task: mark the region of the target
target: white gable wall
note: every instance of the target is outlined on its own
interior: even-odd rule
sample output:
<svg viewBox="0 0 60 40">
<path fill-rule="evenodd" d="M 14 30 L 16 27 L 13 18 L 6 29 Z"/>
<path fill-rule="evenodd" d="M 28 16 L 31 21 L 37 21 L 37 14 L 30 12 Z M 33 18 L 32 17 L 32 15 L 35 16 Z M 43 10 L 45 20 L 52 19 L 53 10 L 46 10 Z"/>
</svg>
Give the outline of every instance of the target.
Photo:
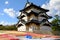
<svg viewBox="0 0 60 40">
<path fill-rule="evenodd" d="M 33 15 L 31 15 L 30 18 L 30 20 L 35 19 L 33 20 L 37 20 L 37 17 Z"/>
<path fill-rule="evenodd" d="M 41 21 L 44 19 L 47 19 L 44 17 L 38 17 L 38 20 Z"/>
<path fill-rule="evenodd" d="M 24 25 L 25 26 L 21 26 L 16 29 L 19 31 L 26 31 L 26 26 Z"/>
<path fill-rule="evenodd" d="M 29 3 L 25 5 L 27 6 L 26 7 L 30 6 L 30 3 Z"/>
<path fill-rule="evenodd" d="M 39 13 L 41 11 L 33 8 L 29 9 L 31 10 L 25 11 L 28 13 L 32 11 L 37 12 L 35 13 Z"/>
<path fill-rule="evenodd" d="M 27 17 L 25 13 L 23 13 L 21 14 L 26 16 L 21 19 L 24 19 L 26 21 L 27 21 Z"/>
<path fill-rule="evenodd" d="M 27 17 L 23 17 L 22 20 L 23 18 L 26 22 L 27 21 Z"/>
</svg>

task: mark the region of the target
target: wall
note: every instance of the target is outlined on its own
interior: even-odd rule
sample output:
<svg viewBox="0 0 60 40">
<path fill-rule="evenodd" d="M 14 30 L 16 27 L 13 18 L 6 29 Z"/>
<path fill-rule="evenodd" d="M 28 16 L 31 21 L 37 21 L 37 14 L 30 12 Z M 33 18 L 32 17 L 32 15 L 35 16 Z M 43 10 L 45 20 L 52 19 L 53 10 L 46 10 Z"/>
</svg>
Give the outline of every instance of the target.
<svg viewBox="0 0 60 40">
<path fill-rule="evenodd" d="M 38 17 L 38 20 L 41 21 L 44 19 L 47 19 L 43 17 Z"/>
<path fill-rule="evenodd" d="M 27 11 L 26 10 L 27 13 L 31 12 L 31 10 L 37 13 L 39 13 L 41 11 L 34 8 L 32 8 L 30 9 Z"/>
<path fill-rule="evenodd" d="M 31 19 L 37 20 L 38 18 L 33 14 L 27 18 L 29 19 L 27 20 L 33 20 Z"/>
<path fill-rule="evenodd" d="M 19 31 L 26 31 L 26 26 L 24 25 L 25 26 L 21 26 L 16 29 Z"/>
<path fill-rule="evenodd" d="M 41 26 L 40 29 L 41 33 L 46 34 L 50 34 L 52 30 L 51 27 L 47 26 Z"/>
<path fill-rule="evenodd" d="M 29 27 L 29 31 L 32 32 L 39 32 L 40 28 L 39 29 L 40 25 L 37 25 L 33 23 L 31 23 Z"/>
<path fill-rule="evenodd" d="M 21 14 L 26 16 L 21 19 L 24 19 L 26 21 L 27 21 L 27 17 L 26 14 L 23 13 Z"/>
</svg>

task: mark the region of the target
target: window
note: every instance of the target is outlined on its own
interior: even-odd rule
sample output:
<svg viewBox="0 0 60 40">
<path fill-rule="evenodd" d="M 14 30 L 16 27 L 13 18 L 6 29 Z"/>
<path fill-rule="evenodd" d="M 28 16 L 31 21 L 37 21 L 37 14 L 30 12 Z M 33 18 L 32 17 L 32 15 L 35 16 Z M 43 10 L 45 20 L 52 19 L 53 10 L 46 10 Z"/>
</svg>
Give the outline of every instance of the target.
<svg viewBox="0 0 60 40">
<path fill-rule="evenodd" d="M 24 15 L 23 15 L 19 18 L 21 19 L 26 16 Z"/>
</svg>

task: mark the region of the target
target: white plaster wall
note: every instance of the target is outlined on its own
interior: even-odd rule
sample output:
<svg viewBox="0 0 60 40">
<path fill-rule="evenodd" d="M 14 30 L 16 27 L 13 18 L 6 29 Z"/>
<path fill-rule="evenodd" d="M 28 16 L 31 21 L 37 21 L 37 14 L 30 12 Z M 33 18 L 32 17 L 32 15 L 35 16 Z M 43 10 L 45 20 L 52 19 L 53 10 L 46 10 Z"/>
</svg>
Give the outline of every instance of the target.
<svg viewBox="0 0 60 40">
<path fill-rule="evenodd" d="M 47 26 L 42 26 L 41 25 L 40 30 L 42 33 L 46 33 L 50 34 L 51 30 L 52 31 L 51 27 Z"/>
<path fill-rule="evenodd" d="M 37 31 L 37 25 L 33 24 L 32 23 L 30 27 L 29 28 L 30 33 L 31 32 L 36 31 L 37 33 L 38 29 Z"/>
<path fill-rule="evenodd" d="M 51 31 L 51 27 L 47 26 L 43 26 L 39 28 L 41 29 L 39 30 L 42 30 Z"/>
<path fill-rule="evenodd" d="M 37 13 L 39 13 L 41 11 L 33 8 L 32 10 Z"/>
<path fill-rule="evenodd" d="M 16 29 L 19 31 L 26 31 L 26 26 L 24 25 L 25 26 L 21 26 Z"/>
<path fill-rule="evenodd" d="M 26 14 L 23 13 L 21 14 L 26 16 L 21 19 L 24 19 L 26 21 L 27 21 L 27 17 Z"/>
<path fill-rule="evenodd" d="M 30 4 L 29 2 L 26 6 L 26 7 L 30 6 Z"/>
<path fill-rule="evenodd" d="M 45 23 L 49 23 L 47 20 Z"/>
<path fill-rule="evenodd" d="M 20 25 L 22 22 L 19 22 Z"/>
<path fill-rule="evenodd" d="M 34 25 L 33 27 L 34 24 L 31 24 L 29 28 L 29 32 L 33 32 L 34 28 Z"/>
<path fill-rule="evenodd" d="M 39 16 L 42 15 L 47 15 L 44 13 L 40 13 Z"/>
<path fill-rule="evenodd" d="M 33 32 L 33 31 L 32 27 L 29 27 L 29 32 Z"/>
<path fill-rule="evenodd" d="M 25 12 L 27 12 L 27 13 L 31 12 L 32 9 L 29 10 Z"/>
<path fill-rule="evenodd" d="M 33 15 L 30 17 L 30 20 L 35 19 L 33 20 L 37 20 L 37 17 Z"/>
<path fill-rule="evenodd" d="M 19 24 L 23 24 L 24 26 L 24 23 L 20 22 L 19 23 Z"/>
<path fill-rule="evenodd" d="M 29 28 L 29 32 L 31 32 L 36 31 L 36 30 L 35 26 L 30 25 L 32 26 Z"/>
<path fill-rule="evenodd" d="M 23 17 L 22 20 L 23 18 L 26 22 L 27 21 L 27 17 Z"/>
<path fill-rule="evenodd" d="M 41 11 L 36 9 L 32 8 L 30 10 L 26 11 L 27 13 L 31 12 L 31 10 L 35 12 L 38 13 Z"/>
<path fill-rule="evenodd" d="M 41 21 L 46 18 L 42 17 L 38 17 L 38 20 Z"/>
</svg>

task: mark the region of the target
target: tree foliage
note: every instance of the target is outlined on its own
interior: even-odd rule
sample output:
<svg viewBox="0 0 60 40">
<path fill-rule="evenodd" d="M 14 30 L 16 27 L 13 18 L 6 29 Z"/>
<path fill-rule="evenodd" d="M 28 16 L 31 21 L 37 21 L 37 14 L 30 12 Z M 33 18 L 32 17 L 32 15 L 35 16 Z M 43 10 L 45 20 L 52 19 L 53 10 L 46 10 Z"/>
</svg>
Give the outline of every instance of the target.
<svg viewBox="0 0 60 40">
<path fill-rule="evenodd" d="M 53 27 L 51 28 L 55 31 L 60 31 L 60 16 L 56 15 L 55 16 L 55 17 L 52 22 Z"/>
<path fill-rule="evenodd" d="M 16 26 L 14 25 L 13 25 L 7 26 L 9 25 L 6 26 L 0 25 L 0 30 L 17 30 Z"/>
</svg>

